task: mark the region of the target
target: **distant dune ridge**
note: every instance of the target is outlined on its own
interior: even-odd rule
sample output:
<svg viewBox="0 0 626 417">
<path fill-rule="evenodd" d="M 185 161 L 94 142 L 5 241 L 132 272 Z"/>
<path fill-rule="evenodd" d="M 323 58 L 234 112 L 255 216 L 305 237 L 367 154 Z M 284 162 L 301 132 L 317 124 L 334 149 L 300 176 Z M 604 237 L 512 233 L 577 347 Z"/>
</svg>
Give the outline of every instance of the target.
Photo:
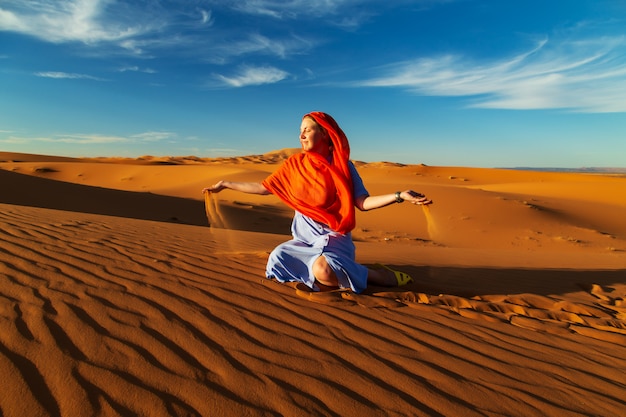
<svg viewBox="0 0 626 417">
<path fill-rule="evenodd" d="M 193 157 L 71 158 L 0 152 L 0 416 L 436 416 L 622 416 L 626 383 L 626 179 L 623 175 L 408 165 L 389 162 L 355 163 L 371 195 L 410 188 L 424 193 L 435 201 L 427 210 L 406 203 L 358 215 L 353 234 L 360 263 L 384 263 L 411 273 L 416 282 L 401 288 L 370 287 L 363 295 L 344 291 L 313 293 L 298 285 L 280 284 L 264 278 L 265 261 L 270 250 L 288 238 L 292 211 L 273 196 L 255 196 L 226 191 L 205 200 L 201 190 L 221 179 L 261 181 L 297 150 L 287 149 L 260 155 L 213 159 Z"/>
<path fill-rule="evenodd" d="M 619 174 L 626 174 L 626 168 L 620 167 L 591 167 L 569 168 L 550 168 L 546 167 L 542 168 L 534 167 L 517 167 L 513 169 L 522 170 L 538 171 L 553 172 L 562 172 L 585 173 L 591 173 L 612 174 L 610 173 Z"/>
</svg>

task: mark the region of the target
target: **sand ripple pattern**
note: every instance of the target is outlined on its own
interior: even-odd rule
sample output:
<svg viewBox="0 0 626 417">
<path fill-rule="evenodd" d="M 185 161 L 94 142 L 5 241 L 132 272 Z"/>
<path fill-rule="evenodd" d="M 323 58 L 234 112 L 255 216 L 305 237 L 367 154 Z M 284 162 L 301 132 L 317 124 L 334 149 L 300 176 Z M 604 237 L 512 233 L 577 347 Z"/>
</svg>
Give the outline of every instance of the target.
<svg viewBox="0 0 626 417">
<path fill-rule="evenodd" d="M 267 248 L 261 248 L 243 232 L 93 215 L 0 204 L 0 416 L 435 416 L 442 415 L 485 416 L 610 416 L 622 409 L 626 389 L 623 296 L 602 285 L 585 288 L 598 304 L 557 303 L 549 297 L 528 294 L 471 298 L 406 291 L 367 294 L 329 293 L 317 296 L 262 278 Z M 228 236 L 239 250 L 225 252 L 220 242 Z"/>
<path fill-rule="evenodd" d="M 611 288 L 606 289 L 597 284 L 580 286 L 588 289 L 590 295 L 597 298 L 597 302 L 587 304 L 575 303 L 541 295 L 532 294 L 480 296 L 469 298 L 442 294 L 437 296 L 414 292 L 394 293 L 378 293 L 373 295 L 394 298 L 409 305 L 413 303 L 428 304 L 445 308 L 465 317 L 491 321 L 504 321 L 520 327 L 549 333 L 562 334 L 573 332 L 604 340 L 626 345 L 626 294 L 615 294 L 615 290 Z"/>
</svg>

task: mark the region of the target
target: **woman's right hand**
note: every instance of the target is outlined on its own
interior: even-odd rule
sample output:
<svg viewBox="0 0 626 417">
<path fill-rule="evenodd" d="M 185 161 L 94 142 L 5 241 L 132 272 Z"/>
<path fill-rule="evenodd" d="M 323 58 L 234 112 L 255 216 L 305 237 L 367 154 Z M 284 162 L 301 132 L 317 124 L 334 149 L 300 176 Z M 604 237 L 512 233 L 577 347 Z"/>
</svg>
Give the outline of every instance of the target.
<svg viewBox="0 0 626 417">
<path fill-rule="evenodd" d="M 225 183 L 223 180 L 209 187 L 204 188 L 202 191 L 203 195 L 205 193 L 216 193 L 221 191 L 226 188 Z"/>
</svg>

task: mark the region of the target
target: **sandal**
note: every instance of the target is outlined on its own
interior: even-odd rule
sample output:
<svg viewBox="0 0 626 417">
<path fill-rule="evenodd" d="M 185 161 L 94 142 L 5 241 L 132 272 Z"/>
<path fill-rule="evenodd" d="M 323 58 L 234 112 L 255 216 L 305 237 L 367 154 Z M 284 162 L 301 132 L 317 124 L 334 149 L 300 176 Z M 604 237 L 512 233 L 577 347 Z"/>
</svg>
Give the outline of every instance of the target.
<svg viewBox="0 0 626 417">
<path fill-rule="evenodd" d="M 373 266 L 378 269 L 382 269 L 380 268 L 386 269 L 394 273 L 397 283 L 398 286 L 403 286 L 410 283 L 414 282 L 413 278 L 409 275 L 401 271 L 395 270 L 385 265 L 381 264 L 377 264 Z"/>
</svg>

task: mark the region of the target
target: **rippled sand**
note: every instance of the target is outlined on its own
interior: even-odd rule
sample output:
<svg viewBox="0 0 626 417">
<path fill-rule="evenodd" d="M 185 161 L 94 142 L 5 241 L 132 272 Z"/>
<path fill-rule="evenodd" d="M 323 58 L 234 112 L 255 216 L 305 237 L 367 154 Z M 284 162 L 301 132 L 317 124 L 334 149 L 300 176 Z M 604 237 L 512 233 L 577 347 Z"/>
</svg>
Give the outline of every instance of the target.
<svg viewBox="0 0 626 417">
<path fill-rule="evenodd" d="M 622 216 L 626 207 L 626 178 L 614 176 L 546 173 L 387 164 L 357 164 L 367 187 L 373 194 L 411 187 L 436 200 L 427 213 L 411 205 L 399 205 L 358 215 L 357 258 L 364 263 L 383 262 L 412 274 L 416 282 L 404 288 L 371 288 L 359 295 L 344 291 L 312 293 L 296 285 L 279 284 L 263 278 L 267 253 L 288 237 L 290 211 L 273 197 L 247 196 L 226 191 L 214 199 L 211 206 L 223 223 L 209 228 L 201 188 L 222 178 L 259 181 L 280 163 L 280 154 L 217 161 L 177 158 L 129 160 L 82 160 L 0 153 L 0 272 L 0 415 L 7 416 L 188 416 L 297 416 L 308 415 L 331 416 L 613 416 L 623 414 L 626 388 L 626 226 Z"/>
</svg>

